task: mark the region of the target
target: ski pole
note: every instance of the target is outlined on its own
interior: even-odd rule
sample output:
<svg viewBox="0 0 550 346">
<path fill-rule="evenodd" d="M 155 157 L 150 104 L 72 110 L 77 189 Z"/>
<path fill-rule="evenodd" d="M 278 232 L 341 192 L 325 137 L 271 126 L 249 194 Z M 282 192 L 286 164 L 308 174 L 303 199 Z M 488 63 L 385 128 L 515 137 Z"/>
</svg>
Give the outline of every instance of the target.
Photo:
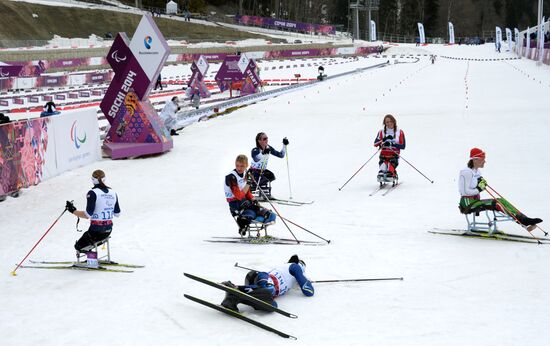
<svg viewBox="0 0 550 346">
<path fill-rule="evenodd" d="M 497 195 L 501 198 L 505 198 L 502 195 L 491 186 L 488 183 L 487 186 L 489 188 Z M 545 236 L 548 236 L 548 232 L 547 232 L 538 225 L 534 225 L 538 228 L 543 232 Z M 514 208 L 519 212 L 522 213 L 522 212 L 506 199 L 510 205 Z"/>
<path fill-rule="evenodd" d="M 267 196 L 264 191 L 260 188 L 259 189 L 260 193 L 271 206 L 275 212 L 281 219 L 286 228 L 287 228 L 295 240 L 296 240 L 297 244 L 300 244 L 300 242 L 296 237 L 279 212 L 275 207 L 271 201 Z M 251 175 L 253 181 L 258 187 L 258 184 L 255 179 L 253 175 Z"/>
<path fill-rule="evenodd" d="M 327 242 L 327 244 L 330 244 L 331 240 L 328 240 L 322 237 L 307 229 L 303 227 L 288 219 L 284 218 L 281 215 L 281 219 L 288 222 L 301 229 Z"/>
<path fill-rule="evenodd" d="M 347 181 L 337 190 L 341 191 L 354 177 L 368 162 L 374 158 L 376 154 L 380 151 L 380 148 L 378 148 L 378 150 L 362 165 Z"/>
<path fill-rule="evenodd" d="M 11 273 L 12 276 L 16 276 L 16 272 L 21 265 L 34 250 L 37 246 L 44 238 L 58 221 L 63 215 L 67 210 L 66 208 L 60 215 L 52 224 L 42 236 L 38 241 L 26 255 Z"/>
<path fill-rule="evenodd" d="M 234 266 L 238 268 L 239 268 L 251 271 L 258 271 L 258 270 L 242 266 L 239 265 L 237 261 Z"/>
<path fill-rule="evenodd" d="M 404 280 L 404 278 L 402 277 L 392 277 L 390 278 L 371 278 L 349 279 L 344 279 L 322 280 L 314 280 L 310 282 L 312 283 L 329 283 L 350 282 L 356 282 L 377 281 Z M 255 271 L 259 271 L 259 270 L 239 265 L 237 261 L 234 266 L 238 268 L 248 270 Z"/>
<path fill-rule="evenodd" d="M 290 193 L 289 199 L 292 199 L 292 193 L 290 177 L 289 164 L 289 160 L 288 147 L 286 150 L 286 155 L 287 171 L 289 187 L 289 195 Z"/>
<path fill-rule="evenodd" d="M 349 282 L 355 282 L 376 281 L 380 281 L 399 280 L 403 280 L 403 277 L 394 277 L 390 278 L 373 278 L 355 279 L 351 279 L 331 280 L 314 280 L 310 282 L 312 283 L 328 283 Z"/>
<path fill-rule="evenodd" d="M 425 178 L 433 184 L 435 182 L 429 178 L 420 171 L 413 165 L 409 162 L 401 155 L 398 156 L 401 158 L 414 169 L 419 173 Z"/>
<path fill-rule="evenodd" d="M 256 186 L 255 190 L 256 190 L 260 189 L 259 184 L 260 180 L 261 181 L 265 168 L 267 165 L 268 156 L 264 159 L 263 160 L 257 182 L 253 179 L 256 184 Z"/>
<path fill-rule="evenodd" d="M 490 196 L 494 199 L 496 203 L 502 210 L 504 212 L 508 215 L 512 217 L 519 225 L 528 232 L 530 236 L 537 240 L 537 244 L 542 244 L 542 242 L 536 238 L 526 226 L 524 226 L 512 212 L 512 211 L 505 207 L 492 192 L 486 189 L 485 191 L 487 191 Z"/>
</svg>

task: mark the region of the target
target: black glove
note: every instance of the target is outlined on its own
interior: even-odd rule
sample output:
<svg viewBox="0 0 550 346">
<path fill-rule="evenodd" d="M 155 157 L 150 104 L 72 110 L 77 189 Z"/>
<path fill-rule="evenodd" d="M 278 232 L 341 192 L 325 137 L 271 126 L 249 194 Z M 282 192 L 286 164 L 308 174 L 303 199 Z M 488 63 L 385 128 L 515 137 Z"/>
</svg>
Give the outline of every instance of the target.
<svg viewBox="0 0 550 346">
<path fill-rule="evenodd" d="M 244 210 L 249 209 L 251 208 L 253 204 L 252 205 L 252 201 L 248 200 L 243 201 L 240 207 L 240 210 Z"/>
<path fill-rule="evenodd" d="M 385 136 L 382 140 L 383 142 L 384 140 L 384 142 L 388 140 L 392 140 L 393 138 L 393 136 L 392 135 L 389 135 Z"/>
<path fill-rule="evenodd" d="M 392 142 L 388 140 L 386 140 L 383 144 L 384 147 L 390 147 L 392 146 Z"/>
<path fill-rule="evenodd" d="M 282 141 L 283 145 L 288 145 L 289 143 L 288 139 L 285 137 Z"/>
<path fill-rule="evenodd" d="M 72 201 L 66 201 L 66 205 L 65 209 L 71 213 L 73 213 L 77 210 Z"/>
<path fill-rule="evenodd" d="M 262 151 L 262 154 L 266 155 L 264 154 L 269 154 L 270 150 L 269 151 L 269 146 L 268 146 Z"/>
</svg>

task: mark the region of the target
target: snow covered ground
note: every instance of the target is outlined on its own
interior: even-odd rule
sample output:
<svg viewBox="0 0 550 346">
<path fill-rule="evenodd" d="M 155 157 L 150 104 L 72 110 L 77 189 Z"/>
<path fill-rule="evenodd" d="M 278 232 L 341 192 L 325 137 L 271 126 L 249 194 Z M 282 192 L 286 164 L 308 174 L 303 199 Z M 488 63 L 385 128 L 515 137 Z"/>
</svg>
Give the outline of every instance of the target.
<svg viewBox="0 0 550 346">
<path fill-rule="evenodd" d="M 487 152 L 487 163 L 483 173 L 488 182 L 530 216 L 550 220 L 548 205 L 550 158 L 545 152 L 545 135 L 550 129 L 548 92 L 550 87 L 550 69 L 527 60 L 495 61 L 470 61 L 439 58 L 434 66 L 424 57 L 417 63 L 392 64 L 388 67 L 323 82 L 311 88 L 246 107 L 227 116 L 190 126 L 174 139 L 174 149 L 165 155 L 150 158 L 118 161 L 105 160 L 62 175 L 26 190 L 19 199 L 9 198 L 0 204 L 0 222 L 3 239 L 0 250 L 0 287 L 3 303 L 0 312 L 0 345 L 73 345 L 85 341 L 113 345 L 277 345 L 466 345 L 547 345 L 550 335 L 547 325 L 550 284 L 547 274 L 550 257 L 549 245 L 513 243 L 428 234 L 430 228 L 464 228 L 464 217 L 458 213 L 457 175 L 466 163 L 470 147 L 478 146 Z M 266 131 L 271 145 L 280 150 L 282 137 L 289 137 L 289 163 L 293 197 L 297 200 L 315 200 L 314 204 L 300 207 L 276 206 L 282 215 L 330 240 L 330 246 L 308 246 L 215 244 L 202 241 L 212 236 L 232 236 L 238 234 L 223 195 L 223 178 L 233 167 L 235 155 L 250 153 L 256 132 Z M 131 274 L 20 269 L 16 278 L 8 274 L 64 208 L 65 201 L 74 199 L 77 207 L 83 208 L 92 170 L 105 169 L 109 184 L 118 192 L 123 213 L 116 221 L 110 248 L 115 260 L 147 265 Z M 317 284 L 314 298 L 306 298 L 296 289 L 278 300 L 280 307 L 300 316 L 295 319 L 243 309 L 247 315 L 298 337 L 298 341 L 289 341 L 186 300 L 183 292 L 218 303 L 224 298 L 222 292 L 184 278 L 183 271 L 220 281 L 242 282 L 246 272 L 234 267 L 235 263 L 267 270 L 286 261 L 295 252 L 306 260 L 309 279 L 326 279 L 403 276 L 405 281 Z M 386 113 L 394 114 L 408 141 L 402 156 L 436 182 L 432 185 L 402 160 L 398 169 L 403 185 L 387 196 L 367 196 L 376 186 L 377 163 L 371 162 L 341 191 L 337 190 L 374 152 L 372 141 Z M 74 255 L 72 245 L 81 234 L 74 231 L 76 218 L 66 214 L 31 255 L 31 259 L 70 260 Z M 478 46 L 426 46 L 422 52 L 461 57 L 504 57 L 513 55 L 495 53 L 492 45 Z M 285 199 L 289 195 L 286 160 L 270 159 L 269 167 L 276 175 L 273 194 Z M 271 228 L 272 235 L 290 237 L 281 221 Z M 298 228 L 293 230 L 300 239 L 316 239 Z M 396 53 L 418 49 L 403 45 L 391 49 Z M 509 223 L 504 230 L 521 234 L 521 228 Z"/>
</svg>

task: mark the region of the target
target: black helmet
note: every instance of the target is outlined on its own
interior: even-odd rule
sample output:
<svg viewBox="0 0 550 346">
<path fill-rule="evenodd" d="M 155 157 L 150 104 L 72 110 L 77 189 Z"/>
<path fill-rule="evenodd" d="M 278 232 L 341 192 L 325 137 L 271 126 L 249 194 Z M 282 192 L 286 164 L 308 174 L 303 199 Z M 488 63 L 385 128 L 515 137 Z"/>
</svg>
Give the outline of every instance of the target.
<svg viewBox="0 0 550 346">
<path fill-rule="evenodd" d="M 258 272 L 253 270 L 252 270 L 248 272 L 245 278 L 245 285 L 252 285 L 256 283 L 257 275 L 258 277 Z"/>
</svg>

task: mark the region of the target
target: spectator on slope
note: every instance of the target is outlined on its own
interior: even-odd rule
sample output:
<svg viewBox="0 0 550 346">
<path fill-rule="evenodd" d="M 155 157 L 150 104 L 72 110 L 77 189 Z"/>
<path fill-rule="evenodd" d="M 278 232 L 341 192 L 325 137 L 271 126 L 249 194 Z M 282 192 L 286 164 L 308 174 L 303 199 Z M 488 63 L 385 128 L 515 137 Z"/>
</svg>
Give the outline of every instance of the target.
<svg viewBox="0 0 550 346">
<path fill-rule="evenodd" d="M 160 118 L 164 121 L 164 125 L 170 133 L 170 135 L 175 136 L 180 135 L 176 131 L 176 125 L 177 119 L 176 114 L 180 109 L 177 96 L 173 96 L 171 100 L 166 103 L 160 114 Z"/>
<path fill-rule="evenodd" d="M 398 176 L 396 170 L 399 163 L 399 159 L 400 151 L 405 149 L 406 145 L 405 135 L 403 131 L 397 127 L 397 122 L 394 116 L 388 113 L 383 120 L 383 129 L 378 132 L 373 145 L 381 148 L 379 159 L 379 166 L 378 181 L 384 181 L 387 179 L 396 180 Z"/>
<path fill-rule="evenodd" d="M 41 112 L 40 117 L 44 117 L 49 116 L 60 114 L 60 112 L 56 110 L 56 107 L 54 102 L 53 101 L 49 101 L 44 105 L 43 110 L 43 112 Z"/>
<path fill-rule="evenodd" d="M 200 103 L 200 92 L 198 89 L 194 89 L 196 90 L 193 90 L 193 93 L 191 97 L 191 102 L 193 107 L 195 107 L 195 109 L 199 109 Z"/>
<path fill-rule="evenodd" d="M 223 282 L 222 284 L 236 289 L 274 306 L 277 307 L 277 303 L 273 299 L 285 294 L 293 288 L 297 282 L 304 296 L 310 297 L 314 295 L 314 288 L 311 282 L 305 276 L 306 263 L 297 256 L 298 255 L 292 255 L 287 264 L 280 266 L 267 272 L 260 272 L 252 270 L 247 273 L 244 286 L 237 286 L 229 281 Z M 241 303 L 252 306 L 254 309 L 263 310 L 262 306 L 253 302 L 249 302 L 234 294 L 227 292 L 221 305 L 227 308 L 239 312 L 237 305 Z"/>
<path fill-rule="evenodd" d="M 11 122 L 10 118 L 3 113 L 0 113 L 0 125 L 9 123 Z"/>
<path fill-rule="evenodd" d="M 288 139 L 286 137 L 282 139 L 283 146 L 280 152 L 276 150 L 268 144 L 268 136 L 263 132 L 256 134 L 255 141 L 256 146 L 251 151 L 252 162 L 250 167 L 250 171 L 254 179 L 253 184 L 253 191 L 260 187 L 268 197 L 271 195 L 271 188 L 267 186 L 276 179 L 274 173 L 267 169 L 267 165 L 270 154 L 280 158 L 284 158 L 286 153 L 286 148 L 289 143 Z"/>
<path fill-rule="evenodd" d="M 160 88 L 161 92 L 163 89 L 162 82 L 162 78 L 160 73 L 159 73 L 154 89 L 155 90 L 158 88 L 156 87 Z"/>
<path fill-rule="evenodd" d="M 276 216 L 273 212 L 260 206 L 251 193 L 250 188 L 247 182 L 247 176 L 246 169 L 248 165 L 248 160 L 246 155 L 238 155 L 235 162 L 235 169 L 228 174 L 225 178 L 225 184 L 224 188 L 226 200 L 229 204 L 230 212 L 236 219 L 239 229 L 239 235 L 244 236 L 248 230 L 250 223 L 254 220 L 268 224 L 274 223 Z"/>
<path fill-rule="evenodd" d="M 480 148 L 472 148 L 470 151 L 470 157 L 466 167 L 460 171 L 459 178 L 459 192 L 461 196 L 459 204 L 460 211 L 465 214 L 474 213 L 486 210 L 495 210 L 507 214 L 515 219 L 528 230 L 531 231 L 536 227 L 535 225 L 543 221 L 539 218 L 532 219 L 521 213 L 504 198 L 492 199 L 480 199 L 480 193 L 486 189 L 488 182 L 483 178 L 479 169 L 484 167 L 486 155 Z"/>
</svg>

